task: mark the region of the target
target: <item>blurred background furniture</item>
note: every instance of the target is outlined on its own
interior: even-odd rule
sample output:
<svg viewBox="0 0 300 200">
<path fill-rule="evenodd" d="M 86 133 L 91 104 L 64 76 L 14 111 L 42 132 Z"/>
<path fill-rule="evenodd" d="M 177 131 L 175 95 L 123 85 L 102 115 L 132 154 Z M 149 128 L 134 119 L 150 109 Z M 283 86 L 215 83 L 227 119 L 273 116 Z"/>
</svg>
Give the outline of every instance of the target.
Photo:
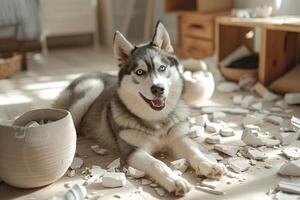
<svg viewBox="0 0 300 200">
<path fill-rule="evenodd" d="M 215 0 L 165 0 L 165 8 L 166 12 L 173 13 L 177 14 L 178 28 L 178 33 L 177 50 L 179 55 L 184 58 L 192 57 L 193 58 L 199 59 L 211 56 L 214 51 L 214 24 L 216 16 L 228 15 L 229 11 L 232 7 L 232 0 L 221 0 L 223 1 Z"/>
<path fill-rule="evenodd" d="M 224 76 L 232 80 L 233 78 L 228 76 L 227 74 L 233 74 L 232 70 L 225 67 L 220 65 L 221 61 L 239 47 L 244 45 L 253 52 L 255 51 L 255 46 L 254 42 L 256 37 L 260 37 L 259 57 L 258 78 L 263 84 L 267 86 L 269 85 L 278 78 L 283 75 L 298 63 L 300 63 L 300 17 L 282 16 L 277 17 L 248 19 L 229 17 L 221 17 L 217 19 L 216 32 L 216 44 L 217 62 Z M 255 28 L 259 28 L 260 30 L 258 35 L 255 34 Z M 241 71 L 245 69 L 238 69 L 234 71 Z M 241 77 L 235 77 L 236 81 Z"/>
</svg>

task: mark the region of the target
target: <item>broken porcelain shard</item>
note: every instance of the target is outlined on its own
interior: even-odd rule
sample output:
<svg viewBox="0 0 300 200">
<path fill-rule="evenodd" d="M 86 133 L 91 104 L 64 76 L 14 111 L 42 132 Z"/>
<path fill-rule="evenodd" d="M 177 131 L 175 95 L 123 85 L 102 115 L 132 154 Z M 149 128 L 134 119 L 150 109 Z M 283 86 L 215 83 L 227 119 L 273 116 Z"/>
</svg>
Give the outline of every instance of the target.
<svg viewBox="0 0 300 200">
<path fill-rule="evenodd" d="M 117 187 L 121 187 L 125 186 L 126 182 L 126 178 L 125 173 L 121 172 L 106 172 L 102 178 L 102 185 L 105 187 L 113 188 Z"/>
<path fill-rule="evenodd" d="M 278 173 L 282 175 L 290 176 L 294 176 L 299 177 L 300 175 L 300 160 L 296 160 L 292 161 L 289 161 L 283 164 L 279 170 L 279 172 Z"/>
</svg>

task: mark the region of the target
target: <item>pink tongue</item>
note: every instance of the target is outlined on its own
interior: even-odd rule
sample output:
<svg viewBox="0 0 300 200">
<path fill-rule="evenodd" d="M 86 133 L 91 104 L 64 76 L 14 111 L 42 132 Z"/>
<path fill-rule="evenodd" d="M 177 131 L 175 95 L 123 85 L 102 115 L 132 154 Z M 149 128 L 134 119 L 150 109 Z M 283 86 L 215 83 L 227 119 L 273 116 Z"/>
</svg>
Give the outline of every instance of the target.
<svg viewBox="0 0 300 200">
<path fill-rule="evenodd" d="M 157 107 L 159 107 L 163 106 L 164 102 L 162 98 L 157 99 L 153 100 L 152 101 L 153 105 Z"/>
</svg>

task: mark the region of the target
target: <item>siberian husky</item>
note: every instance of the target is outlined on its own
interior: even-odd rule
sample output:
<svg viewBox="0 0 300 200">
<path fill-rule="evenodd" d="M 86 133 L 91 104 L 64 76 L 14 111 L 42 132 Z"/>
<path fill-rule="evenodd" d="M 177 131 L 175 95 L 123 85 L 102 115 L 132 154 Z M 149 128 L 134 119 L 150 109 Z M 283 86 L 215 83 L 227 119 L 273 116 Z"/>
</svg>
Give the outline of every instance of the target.
<svg viewBox="0 0 300 200">
<path fill-rule="evenodd" d="M 186 136 L 189 131 L 189 123 L 187 119 L 189 115 L 189 109 L 182 100 L 184 82 L 181 73 L 181 66 L 174 54 L 169 35 L 162 23 L 158 22 L 151 42 L 137 46 L 132 45 L 119 31 L 115 32 L 113 48 L 120 69 L 117 77 L 101 73 L 92 73 L 83 75 L 72 82 L 60 95 L 52 107 L 67 109 L 71 112 L 76 127 L 80 133 L 94 139 L 101 145 L 119 153 L 122 161 L 135 168 L 143 171 L 168 191 L 178 196 L 186 194 L 190 189 L 189 183 L 182 177 L 173 172 L 165 163 L 151 156 L 163 148 L 169 148 L 176 158 L 185 158 L 198 175 L 204 176 L 214 179 L 220 179 L 227 169 L 223 165 L 213 162 L 202 153 L 195 142 Z"/>
</svg>

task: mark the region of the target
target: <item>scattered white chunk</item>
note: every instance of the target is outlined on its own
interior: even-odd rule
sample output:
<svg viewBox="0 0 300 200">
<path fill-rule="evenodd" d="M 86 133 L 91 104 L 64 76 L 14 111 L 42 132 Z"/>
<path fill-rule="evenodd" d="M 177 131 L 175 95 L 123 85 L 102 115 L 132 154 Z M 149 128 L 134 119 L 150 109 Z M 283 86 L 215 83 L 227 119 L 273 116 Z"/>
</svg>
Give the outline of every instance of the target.
<svg viewBox="0 0 300 200">
<path fill-rule="evenodd" d="M 225 192 L 218 190 L 205 187 L 199 186 L 194 187 L 198 190 L 212 194 L 219 195 L 225 195 Z"/>
<path fill-rule="evenodd" d="M 219 133 L 220 131 L 223 127 L 220 123 L 212 122 L 208 122 L 206 125 L 206 130 L 213 133 Z"/>
<path fill-rule="evenodd" d="M 291 176 L 300 176 L 300 160 L 293 160 L 295 161 L 290 161 L 282 165 L 281 168 L 280 168 L 278 173 L 282 175 Z"/>
<path fill-rule="evenodd" d="M 216 91 L 227 93 L 233 92 L 239 90 L 239 86 L 236 83 L 228 81 L 224 81 L 220 83 L 219 83 L 216 88 L 218 90 Z"/>
<path fill-rule="evenodd" d="M 247 129 L 244 129 L 243 133 L 241 138 L 244 143 L 248 145 L 256 147 L 257 146 L 265 146 L 272 147 L 280 144 L 280 141 L 275 139 L 270 138 L 266 136 L 261 135 L 259 132 L 259 131 L 246 128 Z"/>
<path fill-rule="evenodd" d="M 245 118 L 243 120 L 243 124 L 244 126 L 251 125 L 258 125 L 263 123 L 263 120 L 259 118 L 257 118 L 257 117 L 253 115 L 247 114 Z"/>
<path fill-rule="evenodd" d="M 213 120 L 216 121 L 219 119 L 221 119 L 227 116 L 226 115 L 224 112 L 214 112 L 213 115 Z"/>
<path fill-rule="evenodd" d="M 264 168 L 269 169 L 273 168 L 272 167 L 272 165 L 270 164 L 266 164 L 265 163 Z"/>
<path fill-rule="evenodd" d="M 277 95 L 270 91 L 263 85 L 259 82 L 257 82 L 254 87 L 254 90 L 266 101 L 273 101 L 277 99 L 278 97 Z"/>
<path fill-rule="evenodd" d="M 265 119 L 266 121 L 272 123 L 276 125 L 281 125 L 283 122 L 283 118 L 282 117 L 270 115 L 271 116 L 267 116 Z"/>
<path fill-rule="evenodd" d="M 259 102 L 255 103 L 251 105 L 251 109 L 255 110 L 259 110 L 257 111 L 262 110 L 262 106 L 263 106 L 262 102 Z"/>
<path fill-rule="evenodd" d="M 254 101 L 254 97 L 252 95 L 248 95 L 246 96 L 242 99 L 241 106 L 244 108 L 249 108 L 250 106 L 251 105 L 252 105 Z"/>
<path fill-rule="evenodd" d="M 214 149 L 225 154 L 234 157 L 232 156 L 236 156 L 237 152 L 238 152 L 239 148 L 238 146 L 229 145 L 217 144 L 218 145 L 214 145 Z"/>
<path fill-rule="evenodd" d="M 50 200 L 59 200 L 64 199 L 62 200 L 69 199 L 80 200 L 85 199 L 85 198 L 87 194 L 87 190 L 84 186 L 77 184 L 76 184 L 63 196 L 54 196 L 47 199 Z"/>
<path fill-rule="evenodd" d="M 266 154 L 265 153 L 258 150 L 254 148 L 250 147 L 248 147 L 247 150 L 247 154 L 249 157 L 250 158 L 256 160 L 260 160 L 258 161 L 264 160 L 268 158 Z"/>
<path fill-rule="evenodd" d="M 283 192 L 280 191 L 276 193 L 274 199 L 275 200 L 299 200 L 299 195 L 296 195 Z"/>
<path fill-rule="evenodd" d="M 41 125 L 39 123 L 35 121 L 32 121 L 28 123 L 24 126 L 27 127 L 37 127 Z"/>
<path fill-rule="evenodd" d="M 221 139 L 220 135 L 213 135 L 211 136 L 210 136 L 206 138 L 205 137 L 205 142 L 209 143 L 210 144 L 220 144 L 221 143 Z"/>
<path fill-rule="evenodd" d="M 64 186 L 66 188 L 71 188 L 71 182 L 69 181 L 65 183 Z"/>
<path fill-rule="evenodd" d="M 166 195 L 166 193 L 164 189 L 157 187 L 159 188 L 156 188 L 154 189 L 158 195 L 162 197 Z"/>
<path fill-rule="evenodd" d="M 296 147 L 287 147 L 282 150 L 282 151 L 285 156 L 292 160 L 300 159 L 300 149 Z"/>
<path fill-rule="evenodd" d="M 206 187 L 210 187 L 208 188 L 215 189 L 220 183 L 220 181 L 218 180 L 209 179 L 205 179 L 201 181 L 200 185 Z"/>
<path fill-rule="evenodd" d="M 92 168 L 90 170 L 90 175 L 92 176 L 96 176 L 98 178 L 102 177 L 107 171 L 99 166 L 95 165 L 92 165 Z"/>
<path fill-rule="evenodd" d="M 233 129 L 229 127 L 224 127 L 226 128 L 222 128 L 220 131 L 220 134 L 225 137 L 234 136 L 235 134 L 234 135 L 234 130 Z"/>
<path fill-rule="evenodd" d="M 121 164 L 120 163 L 120 158 L 118 158 L 114 160 L 106 167 L 109 169 L 113 169 L 120 168 Z"/>
<path fill-rule="evenodd" d="M 241 104 L 243 97 L 243 95 L 234 95 L 233 98 L 233 103 L 235 104 L 239 104 L 237 105 Z"/>
<path fill-rule="evenodd" d="M 208 121 L 209 123 L 208 116 L 207 114 L 202 114 L 204 115 L 197 116 L 195 120 L 195 123 L 200 126 L 204 126 L 203 127 L 205 126 Z"/>
<path fill-rule="evenodd" d="M 294 194 L 298 194 L 299 196 L 300 192 L 300 181 L 298 180 L 283 180 L 279 182 L 277 187 L 280 191 Z"/>
<path fill-rule="evenodd" d="M 287 93 L 286 95 L 285 93 L 284 100 L 284 101 L 288 103 L 289 104 L 293 105 L 294 104 L 300 104 L 300 93 Z"/>
<path fill-rule="evenodd" d="M 211 106 L 207 107 L 203 107 L 201 110 L 202 113 L 209 114 L 216 112 L 223 112 L 233 114 L 245 114 L 249 113 L 249 110 L 247 109 L 242 108 L 238 107 L 228 107 L 214 106 Z"/>
<path fill-rule="evenodd" d="M 171 167 L 173 170 L 178 170 L 182 172 L 183 173 L 187 170 L 188 166 L 188 164 L 186 160 L 187 159 L 182 158 L 182 159 L 175 160 L 171 162 L 170 161 Z"/>
<path fill-rule="evenodd" d="M 250 164 L 248 160 L 241 158 L 237 158 L 237 157 L 235 158 L 231 158 L 228 160 L 228 164 L 231 169 L 237 173 L 240 173 L 246 171 L 250 168 Z"/>
<path fill-rule="evenodd" d="M 69 177 L 74 177 L 76 173 L 75 174 L 75 170 L 71 169 L 73 170 L 68 170 L 67 175 Z"/>
<path fill-rule="evenodd" d="M 293 128 L 300 129 L 300 118 L 298 118 L 294 116 L 292 116 L 291 120 L 291 124 L 295 127 Z"/>
<path fill-rule="evenodd" d="M 297 137 L 298 139 L 300 133 L 298 132 L 281 132 L 281 131 L 277 133 L 276 132 L 275 137 L 279 140 L 280 140 L 282 145 L 288 145 L 292 143 L 297 140 Z"/>
<path fill-rule="evenodd" d="M 127 174 L 132 177 L 137 178 L 141 178 L 145 176 L 145 172 L 141 171 L 130 166 L 128 168 Z"/>
<path fill-rule="evenodd" d="M 98 145 L 93 145 L 91 146 L 92 152 L 93 150 L 96 154 L 101 155 L 103 156 L 108 154 L 110 152 L 106 149 L 98 147 L 100 146 Z"/>
<path fill-rule="evenodd" d="M 118 193 L 116 193 L 116 195 L 115 193 L 113 197 L 120 199 L 122 199 L 122 195 Z"/>
<path fill-rule="evenodd" d="M 148 185 L 152 183 L 152 181 L 147 179 L 142 179 L 141 182 L 142 185 Z"/>
<path fill-rule="evenodd" d="M 203 126 L 193 125 L 190 129 L 190 130 L 189 134 L 188 134 L 190 138 L 196 138 L 200 136 L 204 133 L 204 128 Z"/>
<path fill-rule="evenodd" d="M 82 159 L 78 157 L 74 157 L 74 158 L 70 166 L 70 168 L 74 170 L 74 169 L 78 169 L 82 167 L 83 163 L 83 160 Z"/>
<path fill-rule="evenodd" d="M 115 188 L 116 187 L 121 187 L 125 186 L 126 182 L 126 178 L 125 173 L 119 172 L 107 172 L 102 178 L 102 185 L 105 187 Z"/>
</svg>

